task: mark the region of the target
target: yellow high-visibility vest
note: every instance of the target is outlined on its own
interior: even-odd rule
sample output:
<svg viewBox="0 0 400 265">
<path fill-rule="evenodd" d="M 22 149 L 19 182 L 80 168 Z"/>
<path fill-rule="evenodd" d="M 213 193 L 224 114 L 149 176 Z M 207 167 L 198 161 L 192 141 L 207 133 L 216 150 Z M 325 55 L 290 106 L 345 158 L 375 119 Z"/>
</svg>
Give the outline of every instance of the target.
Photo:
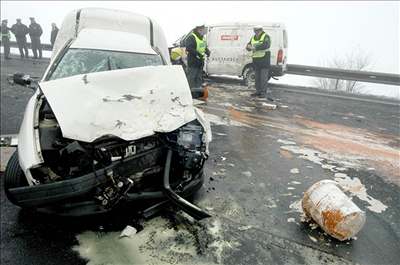
<svg viewBox="0 0 400 265">
<path fill-rule="evenodd" d="M 196 41 L 196 51 L 204 58 L 206 47 L 206 43 L 204 39 L 202 39 L 198 38 L 196 34 L 194 33 L 191 34 L 194 36 L 194 37 Z"/>
<path fill-rule="evenodd" d="M 255 40 L 255 36 L 254 35 L 251 40 L 251 44 L 254 48 L 255 47 L 263 43 L 266 37 L 266 33 L 264 32 L 261 36 L 259 40 Z M 254 50 L 252 53 L 252 57 L 255 58 L 259 58 L 264 57 L 267 51 L 269 51 L 269 49 L 266 49 L 262 50 Z"/>
</svg>

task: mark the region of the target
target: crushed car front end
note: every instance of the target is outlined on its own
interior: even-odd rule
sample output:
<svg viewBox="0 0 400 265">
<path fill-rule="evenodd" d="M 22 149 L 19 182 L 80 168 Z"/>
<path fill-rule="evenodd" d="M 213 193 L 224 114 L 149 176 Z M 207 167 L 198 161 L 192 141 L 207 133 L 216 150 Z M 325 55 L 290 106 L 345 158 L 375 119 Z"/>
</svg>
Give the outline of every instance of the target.
<svg viewBox="0 0 400 265">
<path fill-rule="evenodd" d="M 153 199 L 163 201 L 167 200 L 176 204 L 196 218 L 204 218 L 208 215 L 182 198 L 192 194 L 202 186 L 204 179 L 203 167 L 208 155 L 208 145 L 211 140 L 211 130 L 201 111 L 195 108 L 182 70 L 175 66 L 152 66 L 133 69 L 126 69 L 79 75 L 41 83 L 40 88 L 28 104 L 19 136 L 18 157 L 21 173 L 26 177 L 27 185 L 6 187 L 8 195 L 12 202 L 22 207 L 32 207 L 55 213 L 69 215 L 82 215 L 109 211 L 122 202 L 137 201 Z"/>
</svg>

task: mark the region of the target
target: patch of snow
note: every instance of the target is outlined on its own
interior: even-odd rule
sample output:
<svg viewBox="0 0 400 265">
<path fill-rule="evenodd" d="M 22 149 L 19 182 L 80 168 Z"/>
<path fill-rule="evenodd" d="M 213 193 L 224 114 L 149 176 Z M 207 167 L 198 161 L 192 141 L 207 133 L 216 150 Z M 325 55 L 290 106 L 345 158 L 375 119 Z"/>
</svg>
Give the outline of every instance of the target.
<svg viewBox="0 0 400 265">
<path fill-rule="evenodd" d="M 299 174 L 300 172 L 298 168 L 292 168 L 290 171 L 290 173 L 295 174 Z"/>
<path fill-rule="evenodd" d="M 380 201 L 367 194 L 367 190 L 365 186 L 361 183 L 360 179 L 356 177 L 352 178 L 347 175 L 348 174 L 340 173 L 335 173 L 334 178 L 337 183 L 341 186 L 344 191 L 348 191 L 349 192 L 353 195 L 358 197 L 359 199 L 364 201 L 368 203 L 370 205 L 366 207 L 372 211 L 378 213 L 385 211 L 388 207 Z"/>
<path fill-rule="evenodd" d="M 311 240 L 316 243 L 317 242 L 319 241 L 314 237 L 309 235 L 308 236 L 310 239 Z"/>
<path fill-rule="evenodd" d="M 243 175 L 247 177 L 251 177 L 252 175 L 253 174 L 249 171 L 246 171 L 242 172 Z"/>
<path fill-rule="evenodd" d="M 278 139 L 277 142 L 280 143 L 284 144 L 285 145 L 295 145 L 296 143 L 295 142 L 286 140 Z"/>
</svg>

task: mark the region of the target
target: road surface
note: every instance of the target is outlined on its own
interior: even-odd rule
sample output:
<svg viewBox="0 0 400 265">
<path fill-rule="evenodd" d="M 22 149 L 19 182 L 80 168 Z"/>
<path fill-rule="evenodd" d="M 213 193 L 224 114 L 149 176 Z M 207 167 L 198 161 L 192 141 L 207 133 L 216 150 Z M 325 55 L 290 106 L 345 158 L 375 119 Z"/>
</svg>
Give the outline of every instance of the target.
<svg viewBox="0 0 400 265">
<path fill-rule="evenodd" d="M 250 97 L 251 90 L 234 81 L 225 79 L 211 79 L 209 102 L 200 106 L 212 123 L 213 141 L 210 146 L 210 157 L 206 164 L 207 178 L 204 187 L 195 198 L 195 203 L 211 214 L 212 218 L 196 222 L 182 212 L 166 211 L 139 226 L 131 208 L 121 209 L 110 215 L 85 218 L 60 218 L 20 209 L 8 203 L 1 188 L 1 264 L 232 264 L 398 264 L 400 260 L 400 151 L 399 105 L 396 101 L 367 97 L 332 94 L 323 91 L 284 86 L 271 87 L 271 94 L 279 108 L 271 111 L 266 100 L 256 100 Z M 328 236 L 312 222 L 304 221 L 299 202 L 305 190 L 314 183 L 323 179 L 336 180 L 348 189 L 347 193 L 360 208 L 366 212 L 367 222 L 355 239 L 341 242 Z M 32 91 L 18 86 L 11 86 L 4 81 L 4 76 L 18 70 L 38 76 L 44 71 L 47 62 L 22 61 L 14 59 L 2 64 L 1 73 L 1 134 L 17 133 L 25 105 Z M 134 226 L 141 231 L 131 237 L 119 238 L 119 234 L 126 225 Z"/>
</svg>

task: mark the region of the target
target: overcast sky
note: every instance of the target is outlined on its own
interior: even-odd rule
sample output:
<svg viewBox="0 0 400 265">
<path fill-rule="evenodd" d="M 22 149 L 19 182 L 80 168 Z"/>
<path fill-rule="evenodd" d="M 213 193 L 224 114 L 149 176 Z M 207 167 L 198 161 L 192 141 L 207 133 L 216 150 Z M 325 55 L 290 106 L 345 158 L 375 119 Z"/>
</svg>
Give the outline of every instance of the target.
<svg viewBox="0 0 400 265">
<path fill-rule="evenodd" d="M 158 2 L 120 1 L 1 1 L 1 19 L 7 18 L 10 24 L 15 23 L 15 19 L 20 17 L 27 25 L 31 16 L 36 17 L 37 22 L 41 24 L 44 30 L 42 42 L 49 43 L 50 33 L 50 24 L 54 22 L 60 25 L 65 15 L 71 10 L 86 7 L 101 7 L 126 10 L 149 16 L 158 22 L 164 30 L 169 44 L 186 33 L 196 24 L 201 23 L 207 24 L 230 21 L 256 21 L 281 22 L 285 23 L 288 30 L 289 44 L 289 53 L 288 62 L 293 64 L 318 65 L 337 56 L 342 56 L 356 51 L 369 55 L 371 59 L 369 70 L 383 72 L 399 73 L 400 56 L 399 52 L 400 42 L 400 22 L 399 18 L 400 8 L 400 3 L 396 1 L 388 2 L 356 1 L 320 2 L 316 1 L 260 2 L 237 1 L 233 2 L 225 1 L 200 1 L 194 2 L 180 1 L 174 2 L 166 1 Z"/>
</svg>

